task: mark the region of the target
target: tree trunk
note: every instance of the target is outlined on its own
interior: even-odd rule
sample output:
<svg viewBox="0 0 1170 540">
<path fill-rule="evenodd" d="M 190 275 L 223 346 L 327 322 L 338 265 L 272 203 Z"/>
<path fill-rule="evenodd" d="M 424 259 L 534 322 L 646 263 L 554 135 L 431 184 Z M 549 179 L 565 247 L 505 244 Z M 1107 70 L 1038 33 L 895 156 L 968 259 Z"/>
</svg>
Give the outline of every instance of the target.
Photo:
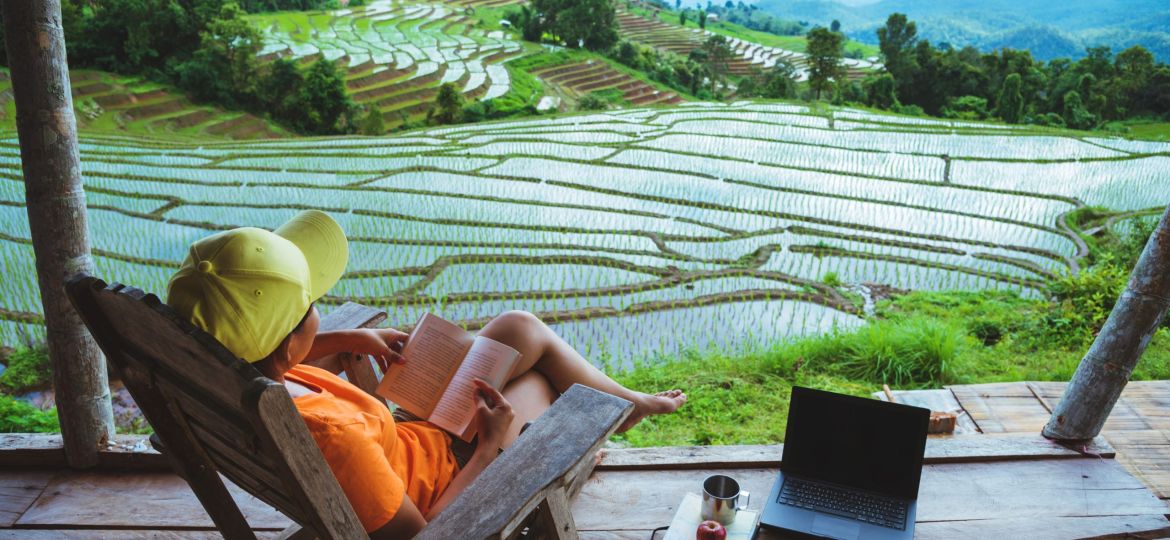
<svg viewBox="0 0 1170 540">
<path fill-rule="evenodd" d="M 47 333 L 47 343 L 52 363 L 56 404 L 68 463 L 75 468 L 97 465 L 99 450 L 104 450 L 114 430 L 111 401 L 104 358 L 65 295 L 65 278 L 79 271 L 94 271 L 87 234 L 85 197 L 81 181 L 78 145 L 62 25 L 60 0 L 9 1 L 2 3 L 7 52 L 17 112 L 16 121 L 25 183 L 26 203 Z"/>
<path fill-rule="evenodd" d="M 1120 296 L 1110 316 L 1090 349 L 1079 365 L 1065 393 L 1043 431 L 1045 437 L 1061 440 L 1088 440 L 1098 435 L 1139 360 L 1170 306 L 1170 208 L 1166 209 L 1158 227 L 1151 236 L 1134 270 L 1127 288 Z"/>
</svg>

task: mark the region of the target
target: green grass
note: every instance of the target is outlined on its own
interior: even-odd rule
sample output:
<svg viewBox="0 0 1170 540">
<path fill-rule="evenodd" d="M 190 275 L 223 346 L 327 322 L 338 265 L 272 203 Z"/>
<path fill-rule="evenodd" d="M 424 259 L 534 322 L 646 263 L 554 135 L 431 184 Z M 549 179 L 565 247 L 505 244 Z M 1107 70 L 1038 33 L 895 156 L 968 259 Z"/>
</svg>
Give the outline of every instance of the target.
<svg viewBox="0 0 1170 540">
<path fill-rule="evenodd" d="M 678 387 L 687 392 L 688 404 L 676 414 L 650 418 L 617 439 L 633 446 L 776 443 L 783 441 L 790 387 L 797 384 L 865 397 L 880 390 L 883 382 L 897 388 L 936 388 L 944 385 L 1029 380 L 1068 381 L 1093 339 L 1090 331 L 1068 333 L 1052 325 L 1054 320 L 1076 307 L 1044 300 L 1024 299 L 1011 292 L 984 291 L 980 292 L 917 292 L 879 303 L 877 317 L 856 332 L 813 337 L 779 344 L 769 349 L 734 356 L 718 352 L 691 353 L 667 363 L 647 364 L 630 372 L 614 373 L 616 379 L 629 387 L 649 392 Z M 1155 336 L 1134 373 L 1133 380 L 1170 379 L 1170 329 L 1162 328 Z"/>
<path fill-rule="evenodd" d="M 21 393 L 46 387 L 51 384 L 51 366 L 48 355 L 47 349 L 42 346 L 38 347 L 29 347 L 21 346 L 16 349 L 5 359 L 6 369 L 0 376 L 0 389 L 8 393 Z"/>
<path fill-rule="evenodd" d="M 1157 141 L 1170 141 L 1170 122 L 1164 122 L 1144 120 L 1132 120 L 1128 121 L 1115 122 L 1106 127 L 1117 127 L 1117 132 L 1121 135 L 1138 139 Z"/>
<path fill-rule="evenodd" d="M 52 433 L 59 432 L 60 428 L 55 408 L 47 411 L 43 411 L 7 395 L 0 394 L 0 433 L 33 433 L 37 432 Z"/>
<path fill-rule="evenodd" d="M 775 47 L 798 52 L 805 52 L 807 45 L 807 40 L 803 35 L 791 36 L 782 36 L 774 34 L 750 29 L 740 25 L 723 21 L 718 21 L 707 24 L 706 29 L 712 32 L 766 46 Z M 865 57 L 877 56 L 880 52 L 877 46 L 846 39 L 843 47 L 845 51 L 860 50 Z M 661 9 L 658 16 L 659 20 L 673 26 L 679 27 L 678 23 L 679 15 L 677 11 L 666 9 Z M 685 28 L 699 28 L 696 11 L 689 8 Z M 645 8 L 635 7 L 629 11 L 645 18 L 651 18 L 651 12 Z"/>
</svg>

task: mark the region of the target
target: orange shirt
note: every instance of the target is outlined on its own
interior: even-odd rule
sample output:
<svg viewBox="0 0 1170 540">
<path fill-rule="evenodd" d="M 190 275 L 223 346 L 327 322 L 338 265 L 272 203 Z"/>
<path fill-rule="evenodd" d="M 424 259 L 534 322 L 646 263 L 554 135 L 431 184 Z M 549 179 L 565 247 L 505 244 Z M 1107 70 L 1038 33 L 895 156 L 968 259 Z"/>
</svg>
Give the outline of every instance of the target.
<svg viewBox="0 0 1170 540">
<path fill-rule="evenodd" d="M 371 532 L 385 525 L 400 508 L 404 495 L 408 495 L 424 515 L 428 513 L 456 474 L 458 467 L 450 450 L 450 438 L 444 431 L 426 422 L 396 423 L 387 407 L 353 385 L 325 370 L 311 366 L 297 365 L 286 374 L 286 378 L 320 392 L 297 397 L 293 400 L 321 451 L 367 532 Z"/>
</svg>

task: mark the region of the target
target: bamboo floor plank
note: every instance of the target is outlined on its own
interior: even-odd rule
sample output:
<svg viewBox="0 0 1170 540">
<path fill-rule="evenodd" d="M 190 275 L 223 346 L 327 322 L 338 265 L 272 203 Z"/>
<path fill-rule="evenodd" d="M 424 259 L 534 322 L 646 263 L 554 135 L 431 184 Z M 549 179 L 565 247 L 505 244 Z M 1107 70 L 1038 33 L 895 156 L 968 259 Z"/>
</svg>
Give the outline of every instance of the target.
<svg viewBox="0 0 1170 540">
<path fill-rule="evenodd" d="M 9 527 L 18 520 L 23 513 L 31 506 L 49 483 L 56 473 L 51 471 L 15 471 L 10 473 L 0 474 L 0 528 Z"/>
<path fill-rule="evenodd" d="M 1032 531 L 1036 534 L 1012 537 L 1060 537 L 1043 533 L 1050 530 L 1082 530 L 1086 537 L 1170 528 L 1166 518 L 1167 506 L 1113 460 L 1090 458 L 1074 459 L 929 465 L 924 468 L 919 507 L 920 538 L 975 537 L 981 530 Z M 646 537 L 651 529 L 668 524 L 685 492 L 698 490 L 704 477 L 717 472 L 732 476 L 754 495 L 749 508 L 761 509 L 778 469 L 698 469 L 662 471 L 649 470 L 597 472 L 574 502 L 574 518 L 584 538 L 603 540 Z"/>
<path fill-rule="evenodd" d="M 1131 381 L 1126 387 L 1106 422 L 1102 433 L 1117 452 L 1117 461 L 1143 482 L 1161 498 L 1170 500 L 1170 438 L 1165 434 L 1170 433 L 1170 381 Z M 1050 411 L 1060 400 L 1067 386 L 1067 382 L 1015 382 L 954 386 L 948 387 L 959 403 L 984 433 L 1019 432 L 1038 433 L 1049 419 Z"/>
<path fill-rule="evenodd" d="M 952 521 L 1024 518 L 1043 516 L 1096 516 L 1163 515 L 1168 507 L 1112 460 L 1084 459 L 929 465 L 924 468 L 918 517 L 920 521 Z M 599 473 L 586 485 L 573 508 L 579 528 L 587 530 L 616 530 L 650 528 L 669 522 L 677 503 L 687 491 L 696 491 L 704 478 L 716 472 L 733 476 L 758 497 L 751 508 L 760 508 L 776 476 L 777 469 L 711 469 L 686 471 L 620 471 Z"/>
<path fill-rule="evenodd" d="M 95 472 L 62 471 L 51 480 L 37 499 L 15 523 L 14 527 L 58 528 L 67 529 L 82 525 L 89 528 L 192 529 L 214 529 L 214 524 L 185 481 L 172 473 L 156 472 L 99 471 Z M 268 505 L 249 495 L 229 482 L 225 481 L 252 528 L 280 530 L 291 524 L 290 520 Z"/>
</svg>

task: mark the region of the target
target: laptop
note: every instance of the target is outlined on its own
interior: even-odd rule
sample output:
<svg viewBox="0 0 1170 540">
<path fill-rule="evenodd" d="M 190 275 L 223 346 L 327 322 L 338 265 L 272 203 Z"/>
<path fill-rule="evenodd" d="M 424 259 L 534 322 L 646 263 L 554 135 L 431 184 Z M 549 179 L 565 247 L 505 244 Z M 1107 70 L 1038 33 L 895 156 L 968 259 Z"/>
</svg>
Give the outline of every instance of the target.
<svg viewBox="0 0 1170 540">
<path fill-rule="evenodd" d="M 764 507 L 760 521 L 764 526 L 835 539 L 913 539 L 917 499 L 930 414 L 928 409 L 793 386 L 780 474 Z"/>
</svg>

